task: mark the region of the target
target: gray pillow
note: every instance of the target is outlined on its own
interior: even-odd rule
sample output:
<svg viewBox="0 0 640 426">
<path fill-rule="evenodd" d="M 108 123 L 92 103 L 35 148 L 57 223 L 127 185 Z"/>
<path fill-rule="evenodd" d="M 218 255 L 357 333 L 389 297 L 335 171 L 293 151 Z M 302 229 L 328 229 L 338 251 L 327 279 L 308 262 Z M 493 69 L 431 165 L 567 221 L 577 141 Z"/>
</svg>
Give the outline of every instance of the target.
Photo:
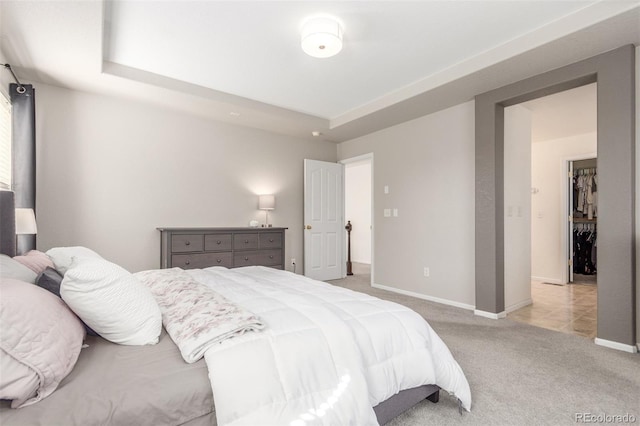
<svg viewBox="0 0 640 426">
<path fill-rule="evenodd" d="M 38 275 L 29 268 L 9 256 L 0 253 L 0 278 L 9 278 L 34 284 Z"/>
<path fill-rule="evenodd" d="M 48 266 L 37 278 L 35 284 L 42 288 L 47 290 L 52 293 L 58 297 L 60 297 L 60 288 L 63 276 L 54 269 Z"/>
</svg>

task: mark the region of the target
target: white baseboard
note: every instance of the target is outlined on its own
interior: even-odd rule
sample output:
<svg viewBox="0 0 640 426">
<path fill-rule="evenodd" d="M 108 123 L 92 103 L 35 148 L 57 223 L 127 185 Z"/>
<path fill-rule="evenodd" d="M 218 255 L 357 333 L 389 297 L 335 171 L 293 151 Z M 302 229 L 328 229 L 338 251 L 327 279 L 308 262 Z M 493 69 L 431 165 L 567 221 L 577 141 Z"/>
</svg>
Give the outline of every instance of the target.
<svg viewBox="0 0 640 426">
<path fill-rule="evenodd" d="M 475 315 L 491 319 L 501 319 L 506 318 L 506 312 L 504 311 L 498 313 L 494 313 L 480 310 L 474 309 L 474 315 Z"/>
<path fill-rule="evenodd" d="M 523 301 L 510 306 L 505 308 L 505 312 L 508 313 L 512 312 L 519 309 L 529 305 L 533 304 L 533 300 L 530 298 Z"/>
<path fill-rule="evenodd" d="M 595 338 L 594 343 L 598 345 L 618 350 L 626 352 L 634 353 L 638 353 L 638 348 L 634 345 L 623 344 L 618 342 L 610 341 L 605 339 Z"/>
<path fill-rule="evenodd" d="M 392 292 L 414 297 L 430 301 L 460 308 L 468 310 L 473 310 L 475 306 L 471 305 L 431 296 L 426 295 L 410 291 L 387 286 L 374 283 L 373 282 L 372 287 L 385 290 Z"/>
<path fill-rule="evenodd" d="M 533 281 L 537 281 L 550 283 L 555 284 L 562 285 L 567 284 L 560 279 L 543 277 L 531 276 L 531 280 Z"/>
</svg>

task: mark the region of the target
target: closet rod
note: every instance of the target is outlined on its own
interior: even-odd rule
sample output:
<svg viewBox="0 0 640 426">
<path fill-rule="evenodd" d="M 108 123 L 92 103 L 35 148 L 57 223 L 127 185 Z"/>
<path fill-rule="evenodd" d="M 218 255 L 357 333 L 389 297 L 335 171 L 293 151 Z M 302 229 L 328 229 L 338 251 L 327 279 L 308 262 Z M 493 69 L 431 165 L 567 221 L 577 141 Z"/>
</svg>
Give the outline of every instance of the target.
<svg viewBox="0 0 640 426">
<path fill-rule="evenodd" d="M 597 167 L 595 168 L 583 168 L 575 169 L 574 171 L 574 175 L 596 174 L 597 172 Z"/>
</svg>

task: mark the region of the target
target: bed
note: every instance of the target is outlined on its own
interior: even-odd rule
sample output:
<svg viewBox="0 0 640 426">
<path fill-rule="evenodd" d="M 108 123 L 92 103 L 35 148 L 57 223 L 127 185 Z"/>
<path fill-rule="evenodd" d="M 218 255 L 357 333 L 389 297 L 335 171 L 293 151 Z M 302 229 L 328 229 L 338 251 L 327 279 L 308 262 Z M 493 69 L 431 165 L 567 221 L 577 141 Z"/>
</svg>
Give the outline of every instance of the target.
<svg viewBox="0 0 640 426">
<path fill-rule="evenodd" d="M 386 367 L 377 368 L 377 376 L 404 376 L 385 386 L 370 385 L 372 367 L 362 367 L 359 354 L 354 361 L 350 352 L 335 352 L 335 347 L 350 346 L 356 340 L 355 351 L 362 352 L 364 358 L 373 358 L 378 349 L 362 350 L 368 340 L 380 339 L 383 333 L 367 333 L 357 330 L 377 315 L 366 310 L 369 305 L 389 307 L 395 317 L 407 316 L 406 309 L 362 294 L 334 287 L 287 272 L 258 267 L 232 269 L 212 268 L 191 271 L 173 270 L 146 271 L 135 275 L 140 282 L 147 281 L 160 307 L 163 294 L 181 279 L 187 289 L 196 287 L 205 292 L 212 289 L 232 303 L 250 311 L 263 321 L 265 329 L 244 332 L 204 350 L 197 349 L 198 356 L 185 359 L 185 350 L 176 334 L 176 325 L 166 324 L 167 310 L 162 311 L 163 326 L 156 345 L 115 344 L 99 336 L 86 336 L 74 366 L 48 397 L 22 408 L 11 408 L 10 401 L 0 401 L 0 423 L 4 425 L 94 424 L 181 425 L 250 424 L 260 423 L 301 425 L 341 423 L 360 424 L 384 424 L 422 400 L 438 401 L 440 388 L 433 379 L 415 386 L 409 370 L 415 369 L 415 357 L 407 362 L 386 360 Z M 433 367 L 430 374 L 440 375 L 440 370 L 456 370 L 453 379 L 444 380 L 446 390 L 456 393 L 461 406 L 468 410 L 471 403 L 468 384 L 446 347 L 440 347 L 439 338 L 432 336 L 430 345 L 437 346 L 437 355 L 446 358 L 445 367 Z M 273 331 L 300 339 L 299 346 L 261 347 L 269 356 L 260 356 L 260 342 Z M 280 330 L 277 317 L 290 308 L 272 306 L 287 303 L 300 315 L 322 324 L 302 327 L 295 321 L 285 319 Z M 2 239 L 11 238 L 6 214 L 10 215 L 13 209 L 11 193 L 1 190 Z M 333 418 L 324 411 L 341 411 L 340 405 L 362 405 L 362 399 L 350 401 L 351 390 L 363 387 L 365 405 L 358 414 L 345 411 Z M 313 381 L 333 376 L 342 380 L 330 396 L 315 391 Z M 340 339 L 340 333 L 353 333 L 343 328 L 324 326 L 342 316 L 355 325 L 354 339 Z M 304 396 L 292 396 L 289 388 L 277 401 L 278 388 L 297 378 L 301 379 Z M 335 365 L 321 364 L 334 357 L 347 359 L 341 366 L 351 363 L 351 376 L 342 374 Z M 293 401 L 316 404 L 315 409 L 302 412 L 300 418 L 281 413 L 298 409 Z M 257 393 L 262 383 L 271 382 L 275 387 L 264 410 L 264 393 Z M 329 355 L 316 362 L 310 359 L 324 351 Z M 248 404 L 259 408 L 238 414 Z M 165 276 L 168 286 L 156 288 Z M 309 327 L 314 335 L 302 335 Z M 422 333 L 432 333 L 427 325 Z M 372 404 L 374 417 L 368 417 Z M 67 271 L 66 279 L 74 274 Z"/>
</svg>

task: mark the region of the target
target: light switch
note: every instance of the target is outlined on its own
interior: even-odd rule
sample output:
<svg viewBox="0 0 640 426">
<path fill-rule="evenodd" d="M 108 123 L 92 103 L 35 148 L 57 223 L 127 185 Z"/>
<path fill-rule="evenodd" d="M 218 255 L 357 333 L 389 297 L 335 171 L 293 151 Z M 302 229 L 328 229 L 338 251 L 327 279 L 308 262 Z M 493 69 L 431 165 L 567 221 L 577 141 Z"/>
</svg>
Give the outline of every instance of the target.
<svg viewBox="0 0 640 426">
<path fill-rule="evenodd" d="M 384 193 L 387 194 L 389 193 L 389 187 L 390 186 L 386 185 L 384 187 Z"/>
<path fill-rule="evenodd" d="M 391 215 L 391 210 L 389 209 L 384 209 L 384 217 L 390 217 Z"/>
<path fill-rule="evenodd" d="M 393 210 L 393 217 L 398 217 L 398 210 L 399 209 L 395 208 Z"/>
</svg>

